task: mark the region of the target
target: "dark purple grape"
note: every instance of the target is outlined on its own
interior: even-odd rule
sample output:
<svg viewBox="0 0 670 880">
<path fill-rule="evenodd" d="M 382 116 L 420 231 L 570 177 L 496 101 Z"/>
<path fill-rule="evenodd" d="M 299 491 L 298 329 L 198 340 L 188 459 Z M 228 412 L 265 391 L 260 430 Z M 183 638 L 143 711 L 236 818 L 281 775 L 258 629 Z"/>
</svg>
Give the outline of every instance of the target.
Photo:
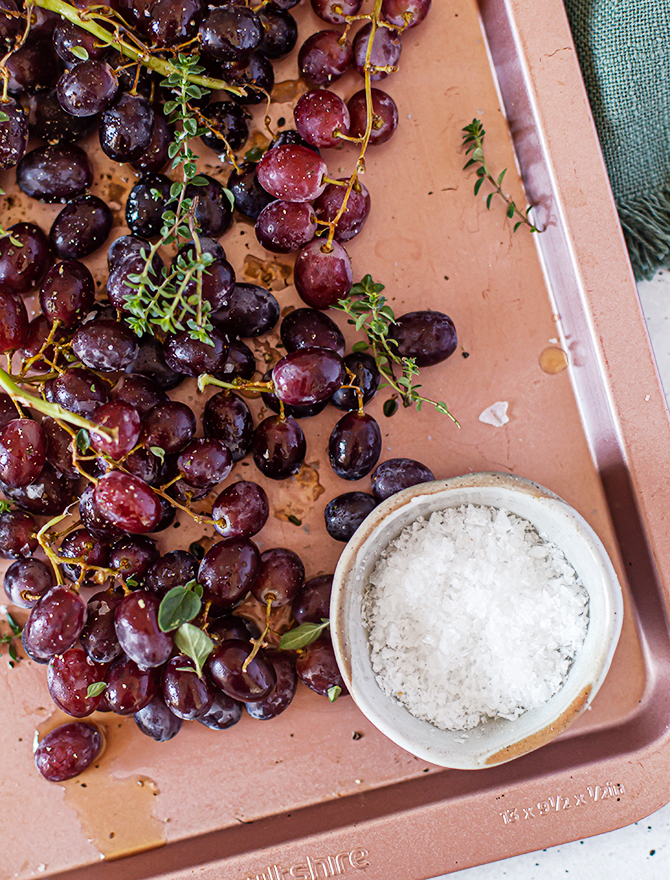
<svg viewBox="0 0 670 880">
<path fill-rule="evenodd" d="M 310 418 L 317 415 L 325 409 L 327 402 L 323 401 L 315 404 L 291 406 L 293 405 L 283 404 L 285 416 L 291 416 L 295 419 L 300 420 L 306 418 Z M 274 393 L 263 391 L 261 397 L 268 408 L 273 412 L 281 414 L 281 405 L 279 400 Z M 272 378 L 272 369 L 270 369 L 263 375 L 262 382 L 270 382 Z"/>
<path fill-rule="evenodd" d="M 120 645 L 127 656 L 143 669 L 159 666 L 166 662 L 172 653 L 173 641 L 170 635 L 161 631 L 158 625 L 158 609 L 160 602 L 155 594 L 144 590 L 137 590 L 124 597 L 119 604 L 115 613 L 115 628 Z"/>
<path fill-rule="evenodd" d="M 410 28 L 414 27 L 422 22 L 428 13 L 431 5 L 431 0 L 383 0 L 381 10 L 383 19 L 398 28 Z"/>
<path fill-rule="evenodd" d="M 134 713 L 133 717 L 140 731 L 158 742 L 167 742 L 179 733 L 183 723 L 182 719 L 177 717 L 166 705 L 161 696 L 154 696 L 146 706 Z"/>
<path fill-rule="evenodd" d="M 196 718 L 197 721 L 207 727 L 214 730 L 225 730 L 235 725 L 240 720 L 242 713 L 242 704 L 218 690 L 214 696 L 212 704 L 209 710 L 204 714 Z"/>
<path fill-rule="evenodd" d="M 340 242 L 348 241 L 360 233 L 369 213 L 370 207 L 370 197 L 367 188 L 358 181 L 348 196 L 346 209 L 336 224 L 335 233 L 335 239 Z M 314 205 L 314 211 L 318 220 L 330 223 L 334 221 L 340 211 L 344 198 L 346 187 L 329 184 Z"/>
<path fill-rule="evenodd" d="M 395 133 L 398 125 L 398 109 L 393 99 L 385 92 L 374 87 L 371 91 L 372 98 L 373 120 L 369 142 L 371 146 L 383 144 Z M 361 90 L 352 96 L 347 105 L 351 119 L 349 133 L 351 137 L 363 138 L 367 129 L 367 99 L 365 90 Z"/>
<path fill-rule="evenodd" d="M 122 534 L 121 530 L 103 516 L 95 503 L 93 484 L 89 484 L 84 490 L 80 498 L 79 505 L 79 513 L 84 527 L 93 535 L 99 538 L 109 540 L 113 540 L 117 538 Z"/>
<path fill-rule="evenodd" d="M 149 450 L 144 448 L 137 448 L 124 461 L 124 466 L 127 471 L 152 486 L 157 486 L 161 484 L 161 464 L 160 459 Z"/>
<path fill-rule="evenodd" d="M 0 170 L 5 170 L 16 166 L 26 153 L 28 141 L 28 117 L 22 106 L 13 99 L 8 98 L 1 104 L 2 112 L 7 116 L 0 121 Z"/>
<path fill-rule="evenodd" d="M 203 0 L 158 0 L 150 6 L 151 16 L 148 29 L 151 39 L 157 46 L 166 47 L 176 46 L 190 40 L 196 36 L 200 24 L 205 14 L 207 7 Z"/>
<path fill-rule="evenodd" d="M 377 506 L 377 502 L 373 496 L 363 492 L 348 492 L 340 495 L 330 501 L 326 506 L 324 514 L 326 529 L 331 538 L 339 541 L 347 542 L 373 509 Z"/>
<path fill-rule="evenodd" d="M 31 223 L 16 223 L 8 229 L 9 235 L 0 238 L 0 287 L 15 294 L 24 294 L 30 292 L 39 284 L 47 270 L 51 261 L 47 237 L 39 226 Z M 2 134 L 0 130 L 0 145 L 2 142 Z M 14 240 L 20 243 L 15 245 Z"/>
<path fill-rule="evenodd" d="M 381 433 L 377 422 L 371 415 L 354 411 L 343 416 L 334 427 L 329 440 L 329 460 L 336 475 L 347 480 L 357 480 L 368 474 L 373 469 L 379 458 L 382 444 Z"/>
<path fill-rule="evenodd" d="M 167 336 L 163 346 L 164 358 L 169 368 L 188 376 L 195 377 L 204 373 L 217 373 L 222 369 L 228 350 L 227 338 L 216 329 L 212 329 L 208 335 L 214 345 L 193 338 L 188 330 Z"/>
<path fill-rule="evenodd" d="M 86 367 L 103 372 L 112 372 L 123 370 L 136 359 L 139 349 L 137 338 L 127 326 L 119 321 L 107 320 L 93 320 L 81 326 L 76 332 L 72 340 L 72 350 Z"/>
<path fill-rule="evenodd" d="M 300 557 L 291 550 L 284 548 L 273 548 L 262 552 L 260 559 L 260 568 L 251 589 L 254 597 L 263 604 L 267 604 L 271 599 L 273 607 L 280 607 L 290 603 L 304 583 L 305 569 Z"/>
<path fill-rule="evenodd" d="M 343 334 L 337 324 L 327 315 L 320 311 L 307 308 L 299 308 L 289 313 L 282 321 L 280 329 L 280 336 L 286 350 L 290 352 L 315 346 L 331 350 L 344 357 L 345 347 L 345 342 Z"/>
<path fill-rule="evenodd" d="M 446 360 L 457 348 L 457 336 L 455 327 L 451 318 L 445 314 L 437 311 L 428 310 L 410 312 L 398 317 L 389 332 L 389 337 L 397 342 L 397 352 L 402 357 L 414 358 L 418 367 L 430 366 Z"/>
<path fill-rule="evenodd" d="M 82 60 L 81 56 L 96 60 L 103 58 L 107 50 L 107 46 L 102 45 L 100 41 L 91 33 L 66 20 L 59 19 L 53 31 L 53 42 L 56 53 L 69 67 L 79 64 Z M 77 49 L 76 53 L 72 51 L 73 47 Z"/>
<path fill-rule="evenodd" d="M 216 327 L 230 336 L 252 337 L 264 334 L 273 329 L 279 319 L 280 314 L 279 305 L 274 295 L 269 291 L 257 285 L 244 283 L 237 283 L 227 297 L 227 304 L 223 307 L 212 313 L 211 318 Z"/>
<path fill-rule="evenodd" d="M 62 72 L 62 65 L 53 48 L 51 41 L 47 39 L 42 39 L 33 34 L 17 49 L 7 58 L 4 65 L 8 74 L 7 89 L 10 95 L 16 96 L 53 88 Z"/>
<path fill-rule="evenodd" d="M 14 488 L 25 486 L 37 479 L 45 463 L 48 449 L 46 436 L 40 425 L 31 419 L 17 417 L 0 430 L 0 481 Z"/>
<path fill-rule="evenodd" d="M 311 405 L 328 399 L 347 379 L 342 359 L 334 350 L 314 346 L 291 351 L 274 366 L 272 373 L 275 394 L 278 399 L 289 405 Z"/>
<path fill-rule="evenodd" d="M 40 92 L 27 98 L 26 104 L 30 134 L 51 144 L 73 143 L 89 135 L 97 123 L 97 117 L 75 117 L 64 111 L 61 106 L 54 91 Z"/>
<path fill-rule="evenodd" d="M 296 6 L 301 0 L 272 0 L 272 5 L 277 8 L 281 10 L 288 10 Z"/>
<path fill-rule="evenodd" d="M 74 483 L 55 471 L 48 461 L 44 466 L 38 478 L 26 487 L 12 488 L 5 485 L 2 487 L 4 494 L 22 508 L 30 513 L 40 516 L 55 516 L 59 514 L 72 502 L 74 495 Z"/>
<path fill-rule="evenodd" d="M 260 637 L 260 632 L 256 626 L 250 621 L 233 614 L 224 614 L 224 615 L 208 623 L 208 633 L 215 643 L 217 644 L 230 639 L 239 639 L 246 641 Z"/>
<path fill-rule="evenodd" d="M 97 728 L 92 724 L 81 722 L 72 722 L 55 728 L 41 740 L 34 754 L 35 765 L 45 779 L 52 782 L 61 782 L 75 777 L 81 774 L 93 763 L 100 753 L 103 745 L 103 739 Z"/>
<path fill-rule="evenodd" d="M 50 336 L 55 344 L 63 339 L 65 332 L 57 328 L 53 328 L 51 324 L 41 313 L 35 317 L 29 324 L 27 338 L 20 350 L 22 360 L 31 360 L 30 369 L 36 372 L 50 372 L 52 369 L 47 361 L 53 362 L 55 351 L 53 344 L 46 344 Z"/>
<path fill-rule="evenodd" d="M 111 0 L 111 5 L 114 10 L 143 37 L 148 37 L 152 10 L 155 0 Z"/>
<path fill-rule="evenodd" d="M 207 121 L 206 124 L 209 131 L 201 136 L 203 143 L 208 147 L 225 158 L 227 154 L 226 141 L 231 150 L 240 150 L 248 140 L 251 116 L 243 107 L 233 101 L 221 101 L 208 104 L 203 114 Z M 223 137 L 217 137 L 216 131 Z"/>
<path fill-rule="evenodd" d="M 90 715 L 97 708 L 100 701 L 100 695 L 93 697 L 87 696 L 88 688 L 103 679 L 105 670 L 93 662 L 81 648 L 71 648 L 65 652 L 50 659 L 47 670 L 47 682 L 50 695 L 56 706 L 69 715 L 80 718 Z"/>
<path fill-rule="evenodd" d="M 231 472 L 233 465 L 232 457 L 229 450 L 220 440 L 212 439 L 198 439 L 192 441 L 180 454 L 178 460 L 178 467 L 184 478 L 190 485 L 201 488 L 207 488 L 224 481 Z"/>
<path fill-rule="evenodd" d="M 276 253 L 287 253 L 295 251 L 314 238 L 317 229 L 316 216 L 312 206 L 306 203 L 300 203 L 277 200 L 266 206 L 261 212 L 257 219 L 255 227 L 257 239 L 264 248 Z"/>
<path fill-rule="evenodd" d="M 157 173 L 163 171 L 169 160 L 169 146 L 173 139 L 173 133 L 169 124 L 164 116 L 160 113 L 156 113 L 150 141 L 146 151 L 137 159 L 132 161 L 130 165 L 135 171 L 143 173 Z"/>
<path fill-rule="evenodd" d="M 75 644 L 84 626 L 86 618 L 86 603 L 66 586 L 55 586 L 42 596 L 32 609 L 23 630 L 24 643 L 31 654 L 43 660 L 47 660 L 54 655 L 63 653 Z"/>
<path fill-rule="evenodd" d="M 217 377 L 229 381 L 238 378 L 250 381 L 256 372 L 256 363 L 254 354 L 248 346 L 240 340 L 234 339 L 230 341 L 227 355 L 223 364 L 217 373 Z"/>
<path fill-rule="evenodd" d="M 330 599 L 333 579 L 333 575 L 321 575 L 307 581 L 294 599 L 292 605 L 292 612 L 298 624 L 307 622 L 320 624 L 325 619 L 330 619 Z"/>
<path fill-rule="evenodd" d="M 59 549 L 59 556 L 64 560 L 70 559 L 88 565 L 99 567 L 106 567 L 109 555 L 109 549 L 107 544 L 91 535 L 86 529 L 82 528 L 69 533 L 63 540 Z M 74 582 L 92 582 L 95 578 L 95 571 L 87 572 L 82 578 L 82 566 L 73 562 L 61 562 L 61 570 L 67 579 Z"/>
<path fill-rule="evenodd" d="M 100 198 L 89 194 L 76 198 L 65 207 L 55 219 L 50 231 L 51 247 L 59 259 L 77 259 L 91 254 L 106 241 L 113 225 L 113 215 L 106 203 Z"/>
<path fill-rule="evenodd" d="M 203 236 L 199 236 L 199 246 L 202 254 L 209 254 L 216 260 L 226 260 L 226 254 L 222 245 L 214 239 Z M 177 257 L 183 256 L 189 258 L 193 258 L 197 256 L 197 249 L 193 241 L 190 241 L 180 247 Z"/>
<path fill-rule="evenodd" d="M 169 401 L 155 405 L 144 417 L 142 421 L 142 442 L 146 448 L 157 447 L 161 449 L 168 455 L 176 454 L 182 451 L 193 438 L 196 428 L 196 420 L 193 411 L 183 403 L 176 401 Z"/>
<path fill-rule="evenodd" d="M 363 405 L 367 403 L 375 396 L 380 383 L 380 374 L 374 358 L 366 353 L 352 353 L 344 357 L 344 363 L 347 370 L 354 374 L 353 378 L 348 375 L 348 381 L 361 389 Z M 357 409 L 359 400 L 357 392 L 350 388 L 340 388 L 330 397 L 330 403 L 339 408 L 346 411 Z"/>
<path fill-rule="evenodd" d="M 94 282 L 90 271 L 84 264 L 74 260 L 68 260 L 56 264 L 48 272 L 40 289 L 40 302 L 43 314 L 52 324 L 57 321 L 63 326 L 69 328 L 80 322 L 91 309 L 94 299 Z"/>
<path fill-rule="evenodd" d="M 104 153 L 115 162 L 128 162 L 139 159 L 146 151 L 150 145 L 154 120 L 154 111 L 149 101 L 139 95 L 122 93 L 112 106 L 105 110 L 101 116 L 99 130 L 99 140 Z"/>
<path fill-rule="evenodd" d="M 217 604 L 229 607 L 238 604 L 250 589 L 257 575 L 260 564 L 260 554 L 257 547 L 251 540 L 244 538 L 226 538 L 212 546 L 202 559 L 198 573 L 198 580 L 204 588 L 206 598 Z"/>
<path fill-rule="evenodd" d="M 275 4 L 270 4 L 258 10 L 258 16 L 263 28 L 263 38 L 257 51 L 271 59 L 277 59 L 289 54 L 294 49 L 297 42 L 298 32 L 297 24 L 293 16 L 281 9 Z"/>
<path fill-rule="evenodd" d="M 108 268 L 110 272 L 116 269 L 128 258 L 133 257 L 144 256 L 146 261 L 151 249 L 151 244 L 147 241 L 136 236 L 130 235 L 125 235 L 118 238 L 113 241 L 108 250 L 107 258 Z M 162 261 L 156 267 L 156 272 L 159 272 L 162 265 Z"/>
<path fill-rule="evenodd" d="M 78 479 L 80 475 L 73 462 L 73 443 L 72 436 L 52 418 L 48 417 L 42 420 L 41 425 L 47 440 L 47 455 L 49 463 L 61 474 L 70 479 Z"/>
<path fill-rule="evenodd" d="M 114 525 L 130 533 L 141 533 L 152 532 L 159 523 L 162 515 L 162 509 L 158 498 L 147 485 L 137 477 L 117 471 L 113 471 L 101 478 L 95 488 L 94 493 L 95 504 L 102 516 Z"/>
<path fill-rule="evenodd" d="M 268 720 L 276 717 L 280 714 L 290 705 L 296 692 L 298 680 L 293 658 L 281 651 L 265 650 L 265 657 L 273 666 L 276 677 L 276 684 L 272 693 L 261 701 L 245 702 L 245 707 L 249 715 L 256 720 Z"/>
<path fill-rule="evenodd" d="M 322 239 L 316 239 L 303 247 L 298 253 L 294 267 L 294 284 L 299 295 L 306 304 L 314 308 L 325 309 L 347 296 L 353 283 L 353 274 L 350 260 L 346 251 L 338 242 L 333 241 L 329 247 Z"/>
<path fill-rule="evenodd" d="M 153 531 L 156 533 L 164 530 L 173 525 L 176 517 L 176 509 L 171 502 L 164 498 L 160 497 L 159 499 L 161 511 L 161 517 L 158 524 Z"/>
<path fill-rule="evenodd" d="M 210 11 L 200 27 L 200 39 L 203 53 L 220 61 L 245 62 L 260 45 L 263 37 L 263 29 L 256 13 L 244 6 L 226 3 Z"/>
<path fill-rule="evenodd" d="M 272 141 L 268 149 L 272 149 L 279 146 L 290 145 L 295 145 L 305 147 L 320 155 L 320 150 L 316 147 L 308 143 L 299 133 L 296 129 L 284 129 L 278 133 L 276 137 Z"/>
<path fill-rule="evenodd" d="M 221 63 L 221 76 L 235 85 L 243 87 L 245 92 L 243 96 L 232 95 L 233 99 L 243 105 L 254 105 L 266 101 L 271 94 L 274 87 L 274 71 L 271 60 L 259 52 L 254 52 L 246 63 L 226 62 Z"/>
<path fill-rule="evenodd" d="M 126 223 L 133 234 L 144 239 L 150 239 L 159 235 L 163 224 L 162 218 L 170 193 L 171 181 L 162 174 L 150 173 L 142 176 L 139 181 L 130 191 L 126 204 L 125 217 Z"/>
<path fill-rule="evenodd" d="M 292 202 L 306 202 L 315 199 L 322 193 L 326 186 L 327 168 L 326 164 L 320 156 L 306 147 L 287 144 L 267 151 L 258 164 L 256 172 L 259 182 L 263 188 L 277 198 Z"/>
<path fill-rule="evenodd" d="M 0 392 L 0 430 L 6 426 L 11 421 L 18 417 L 18 411 L 11 397 L 7 394 L 3 392 Z"/>
<path fill-rule="evenodd" d="M 269 504 L 267 495 L 262 487 L 252 481 L 240 481 L 225 488 L 218 496 L 212 508 L 212 516 L 215 521 L 215 527 L 220 534 L 227 538 L 251 537 L 259 532 L 265 524 L 269 516 Z"/>
<path fill-rule="evenodd" d="M 298 472 L 304 462 L 306 447 L 304 434 L 298 423 L 290 416 L 283 419 L 279 416 L 271 416 L 262 421 L 255 431 L 252 446 L 252 452 L 255 464 L 264 475 L 275 480 L 284 479 Z"/>
<path fill-rule="evenodd" d="M 369 61 L 370 79 L 374 82 L 385 78 L 392 72 L 383 68 L 397 68 L 402 48 L 401 39 L 395 32 L 385 27 L 375 29 Z M 372 28 L 371 23 L 366 23 L 357 33 L 353 41 L 353 59 L 355 67 L 361 76 L 365 75 L 366 62 L 369 41 Z"/>
<path fill-rule="evenodd" d="M 37 148 L 27 153 L 17 167 L 17 185 L 27 196 L 46 202 L 63 202 L 83 194 L 93 183 L 93 169 L 86 153 L 75 144 L 61 144 Z"/>
<path fill-rule="evenodd" d="M 110 591 L 95 593 L 88 601 L 86 624 L 81 634 L 80 639 L 83 649 L 93 662 L 102 664 L 110 663 L 122 655 L 122 650 L 117 637 L 114 624 L 114 617 L 116 609 L 121 600 L 121 596 Z"/>
<path fill-rule="evenodd" d="M 125 375 L 110 392 L 111 401 L 127 403 L 135 409 L 142 418 L 155 405 L 167 400 L 167 394 L 154 382 L 145 376 L 139 375 Z"/>
<path fill-rule="evenodd" d="M 312 35 L 304 42 L 299 51 L 298 58 L 299 69 L 303 77 L 311 86 L 325 86 L 335 81 L 345 74 L 353 62 L 353 50 L 351 42 L 338 31 L 332 30 L 323 30 Z"/>
<path fill-rule="evenodd" d="M 337 94 L 324 89 L 318 89 L 307 92 L 300 97 L 294 109 L 294 115 L 296 128 L 302 137 L 311 145 L 322 148 L 342 146 L 344 142 L 338 135 L 348 135 L 350 123 L 349 112 L 345 103 Z"/>
<path fill-rule="evenodd" d="M 240 172 L 234 169 L 231 173 L 228 182 L 228 187 L 235 199 L 235 208 L 242 214 L 251 219 L 256 220 L 264 207 L 274 201 L 274 197 L 262 188 L 257 178 L 255 163 L 240 164 Z"/>
<path fill-rule="evenodd" d="M 62 372 L 53 382 L 53 400 L 66 409 L 88 419 L 92 418 L 100 406 L 108 401 L 108 385 L 94 373 L 87 369 L 79 367 L 70 367 Z"/>
<path fill-rule="evenodd" d="M 185 720 L 192 720 L 206 714 L 212 704 L 215 694 L 215 690 L 208 680 L 198 676 L 195 665 L 192 659 L 182 654 L 178 654 L 171 659 L 164 670 L 163 679 L 163 698 L 166 704 L 176 716 Z"/>
<path fill-rule="evenodd" d="M 155 541 L 144 535 L 122 536 L 110 549 L 108 567 L 117 571 L 124 581 L 132 578 L 138 581 L 142 580 L 159 558 L 159 554 Z"/>
<path fill-rule="evenodd" d="M 130 658 L 121 656 L 108 671 L 105 677 L 107 684 L 105 696 L 110 709 L 118 715 L 133 715 L 147 705 L 156 694 L 158 690 L 158 684 L 156 672 L 153 668 L 143 670 Z"/>
<path fill-rule="evenodd" d="M 185 191 L 185 197 L 190 199 L 199 198 L 195 210 L 195 218 L 203 236 L 210 237 L 216 239 L 223 235 L 231 225 L 233 214 L 233 209 L 223 186 L 216 179 L 204 174 L 200 176 L 206 180 L 207 184 L 202 186 L 188 185 Z"/>
<path fill-rule="evenodd" d="M 206 403 L 202 418 L 205 437 L 221 440 L 229 450 L 234 462 L 239 461 L 247 455 L 251 447 L 254 429 L 252 416 L 248 406 L 242 398 L 229 392 L 219 392 L 211 397 Z"/>
<path fill-rule="evenodd" d="M 167 553 L 155 561 L 146 575 L 144 585 L 145 589 L 149 589 L 161 597 L 175 587 L 184 585 L 197 578 L 198 562 L 192 554 L 184 550 L 175 550 Z"/>
<path fill-rule="evenodd" d="M 109 106 L 118 91 L 118 79 L 110 66 L 103 61 L 89 60 L 77 64 L 60 78 L 56 91 L 58 100 L 62 108 L 71 115 L 84 117 L 93 116 L 99 113 Z"/>
<path fill-rule="evenodd" d="M 168 367 L 163 356 L 162 346 L 159 340 L 153 335 L 146 335 L 139 340 L 139 352 L 136 360 L 126 368 L 126 373 L 138 374 L 151 380 L 163 390 L 168 391 L 178 386 L 184 379 L 183 375 L 175 372 Z"/>
<path fill-rule="evenodd" d="M 7 510 L 0 513 L 0 557 L 11 558 L 29 557 L 37 548 L 38 544 L 36 536 L 38 528 L 32 516 L 23 511 Z"/>
<path fill-rule="evenodd" d="M 22 25 L 17 4 L 12 0 L 0 0 L 0 40 L 6 45 L 6 50 L 10 50 L 13 46 L 16 38 L 19 34 Z"/>
<path fill-rule="evenodd" d="M 47 592 L 53 585 L 54 577 L 51 569 L 42 562 L 33 558 L 19 559 L 8 568 L 4 576 L 4 591 L 10 602 L 20 608 L 32 608 L 43 594 Z"/>
<path fill-rule="evenodd" d="M 373 473 L 371 479 L 373 495 L 378 503 L 406 488 L 425 482 L 432 482 L 435 478 L 433 472 L 427 467 L 416 460 L 403 458 L 394 458 L 381 463 Z"/>
<path fill-rule="evenodd" d="M 358 14 L 362 5 L 362 0 L 311 0 L 312 8 L 318 17 L 324 21 L 331 24 L 342 24 L 346 23 L 346 16 L 353 16 Z"/>
<path fill-rule="evenodd" d="M 232 639 L 223 642 L 213 651 L 207 662 L 208 672 L 213 682 L 227 695 L 242 702 L 255 702 L 269 696 L 276 684 L 276 676 L 273 665 L 266 659 L 263 651 L 259 652 L 243 672 L 243 666 L 252 651 L 252 643 L 239 640 Z"/>
<path fill-rule="evenodd" d="M 0 353 L 11 352 L 18 350 L 26 343 L 29 331 L 29 324 L 27 311 L 23 301 L 13 294 L 0 290 Z"/>
<path fill-rule="evenodd" d="M 184 289 L 185 296 L 201 295 L 203 299 L 208 302 L 213 310 L 224 307 L 235 284 L 235 273 L 233 268 L 227 260 L 222 258 L 213 260 L 202 272 L 200 281 L 197 276 L 188 281 Z M 172 268 L 183 271 L 183 267 L 173 264 Z"/>
<path fill-rule="evenodd" d="M 330 640 L 326 638 L 319 638 L 301 651 L 296 660 L 296 671 L 301 681 L 309 688 L 322 696 L 326 696 L 331 688 L 339 687 L 344 695 L 348 692 L 339 671 Z"/>
</svg>

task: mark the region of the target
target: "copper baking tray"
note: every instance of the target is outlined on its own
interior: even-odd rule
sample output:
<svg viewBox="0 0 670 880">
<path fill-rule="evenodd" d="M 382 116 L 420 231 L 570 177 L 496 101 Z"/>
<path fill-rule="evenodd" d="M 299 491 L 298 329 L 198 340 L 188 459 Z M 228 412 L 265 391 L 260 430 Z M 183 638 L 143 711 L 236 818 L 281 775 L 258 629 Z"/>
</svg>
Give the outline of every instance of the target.
<svg viewBox="0 0 670 880">
<path fill-rule="evenodd" d="M 368 183 L 374 208 L 365 233 L 350 244 L 355 273 L 382 280 L 397 310 L 432 307 L 449 312 L 458 327 L 460 348 L 448 362 L 424 373 L 425 391 L 448 402 L 463 428 L 429 411 L 382 416 L 380 399 L 370 406 L 384 428 L 384 457 L 411 456 L 427 462 L 439 478 L 482 469 L 515 472 L 547 486 L 578 508 L 605 542 L 625 586 L 626 610 L 623 634 L 609 675 L 591 710 L 555 742 L 508 764 L 477 772 L 439 770 L 403 752 L 374 730 L 346 697 L 333 705 L 302 688 L 287 713 L 268 724 L 245 718 L 223 735 L 191 724 L 173 741 L 160 745 L 140 736 L 131 720 L 100 715 L 110 743 L 97 768 L 64 785 L 46 784 L 33 769 L 31 747 L 35 731 L 56 726 L 42 668 L 24 660 L 13 670 L 0 663 L 0 878 L 79 880 L 174 878 L 275 880 L 363 875 L 370 880 L 416 880 L 605 831 L 635 821 L 668 800 L 670 687 L 667 613 L 670 554 L 665 542 L 670 514 L 670 429 L 666 409 L 561 0 L 435 0 L 428 22 L 405 35 L 401 71 L 386 82 L 400 109 L 401 123 L 394 140 L 370 153 Z M 333 569 L 341 547 L 326 536 L 322 516 L 326 500 L 359 484 L 339 484 L 328 472 L 325 441 L 338 415 L 329 409 L 306 425 L 309 468 L 293 484 L 272 486 L 273 517 L 259 539 L 261 548 L 284 544 L 302 553 L 309 577 Z M 543 233 L 512 232 L 500 203 L 489 211 L 472 193 L 473 178 L 462 171 L 461 128 L 476 115 L 485 121 L 488 159 L 494 169 L 510 168 L 505 182 L 519 202 L 524 199 L 516 162 Z M 267 258 L 247 225 L 239 222 L 225 242 L 241 275 L 261 277 L 276 290 L 282 309 L 299 304 L 290 282 L 290 260 Z M 95 156 L 98 191 L 120 212 L 130 173 Z M 47 227 L 58 210 L 11 197 L 5 217 L 40 216 Z M 479 413 L 497 400 L 508 400 L 510 421 L 500 429 L 479 422 Z M 349 171 L 354 157 L 347 150 L 327 156 L 331 171 Z M 319 24 L 304 3 L 296 8 L 304 34 Z M 285 68 L 282 101 L 294 94 L 295 67 Z M 184 545 L 187 529 L 160 536 L 164 546 Z M 361 86 L 352 76 L 337 84 L 346 97 Z M 290 103 L 273 104 L 273 118 L 291 115 Z M 274 358 L 273 339 L 258 352 Z M 222 173 L 212 153 L 206 153 L 214 173 Z M 255 480 L 253 463 L 239 471 Z M 0 184 L 11 190 L 11 173 Z"/>
</svg>

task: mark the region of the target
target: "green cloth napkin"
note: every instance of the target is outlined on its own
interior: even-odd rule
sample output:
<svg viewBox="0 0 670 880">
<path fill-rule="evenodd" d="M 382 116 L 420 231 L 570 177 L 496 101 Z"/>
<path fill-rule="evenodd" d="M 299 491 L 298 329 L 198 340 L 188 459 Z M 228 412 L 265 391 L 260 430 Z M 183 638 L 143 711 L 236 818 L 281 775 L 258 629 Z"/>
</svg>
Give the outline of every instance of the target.
<svg viewBox="0 0 670 880">
<path fill-rule="evenodd" d="M 649 278 L 657 269 L 670 265 L 670 0 L 564 0 L 602 149 L 634 271 L 637 278 Z"/>
</svg>

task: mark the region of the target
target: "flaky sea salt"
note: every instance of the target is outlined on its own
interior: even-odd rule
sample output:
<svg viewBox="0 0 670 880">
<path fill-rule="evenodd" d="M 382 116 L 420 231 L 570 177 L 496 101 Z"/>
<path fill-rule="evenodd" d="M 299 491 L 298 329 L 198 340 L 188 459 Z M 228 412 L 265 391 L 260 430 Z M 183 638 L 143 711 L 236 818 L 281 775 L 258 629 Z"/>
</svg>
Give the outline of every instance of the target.
<svg viewBox="0 0 670 880">
<path fill-rule="evenodd" d="M 412 714 L 443 729 L 468 730 L 487 717 L 513 719 L 548 700 L 560 688 L 585 637 L 588 625 L 588 594 L 557 545 L 543 539 L 529 522 L 503 509 L 470 505 L 438 511 L 411 524 L 384 550 L 372 574 L 364 596 L 364 617 L 369 637 L 373 671 L 382 690 L 402 703 Z"/>
</svg>

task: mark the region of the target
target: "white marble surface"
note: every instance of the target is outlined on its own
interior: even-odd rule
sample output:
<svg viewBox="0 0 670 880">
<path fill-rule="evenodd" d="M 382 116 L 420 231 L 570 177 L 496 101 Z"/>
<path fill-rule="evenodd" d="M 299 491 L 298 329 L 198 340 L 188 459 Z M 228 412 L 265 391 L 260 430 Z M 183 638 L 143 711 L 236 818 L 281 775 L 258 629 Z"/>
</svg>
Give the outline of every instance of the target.
<svg viewBox="0 0 670 880">
<path fill-rule="evenodd" d="M 436 879 L 457 878 L 461 880 L 556 880 L 572 877 L 588 880 L 604 880 L 614 877 L 618 880 L 670 880 L 670 803 L 647 818 L 624 828 L 583 840 L 467 869 Z M 639 291 L 666 396 L 670 396 L 670 271 L 657 273 L 653 280 L 639 284 Z"/>
</svg>

